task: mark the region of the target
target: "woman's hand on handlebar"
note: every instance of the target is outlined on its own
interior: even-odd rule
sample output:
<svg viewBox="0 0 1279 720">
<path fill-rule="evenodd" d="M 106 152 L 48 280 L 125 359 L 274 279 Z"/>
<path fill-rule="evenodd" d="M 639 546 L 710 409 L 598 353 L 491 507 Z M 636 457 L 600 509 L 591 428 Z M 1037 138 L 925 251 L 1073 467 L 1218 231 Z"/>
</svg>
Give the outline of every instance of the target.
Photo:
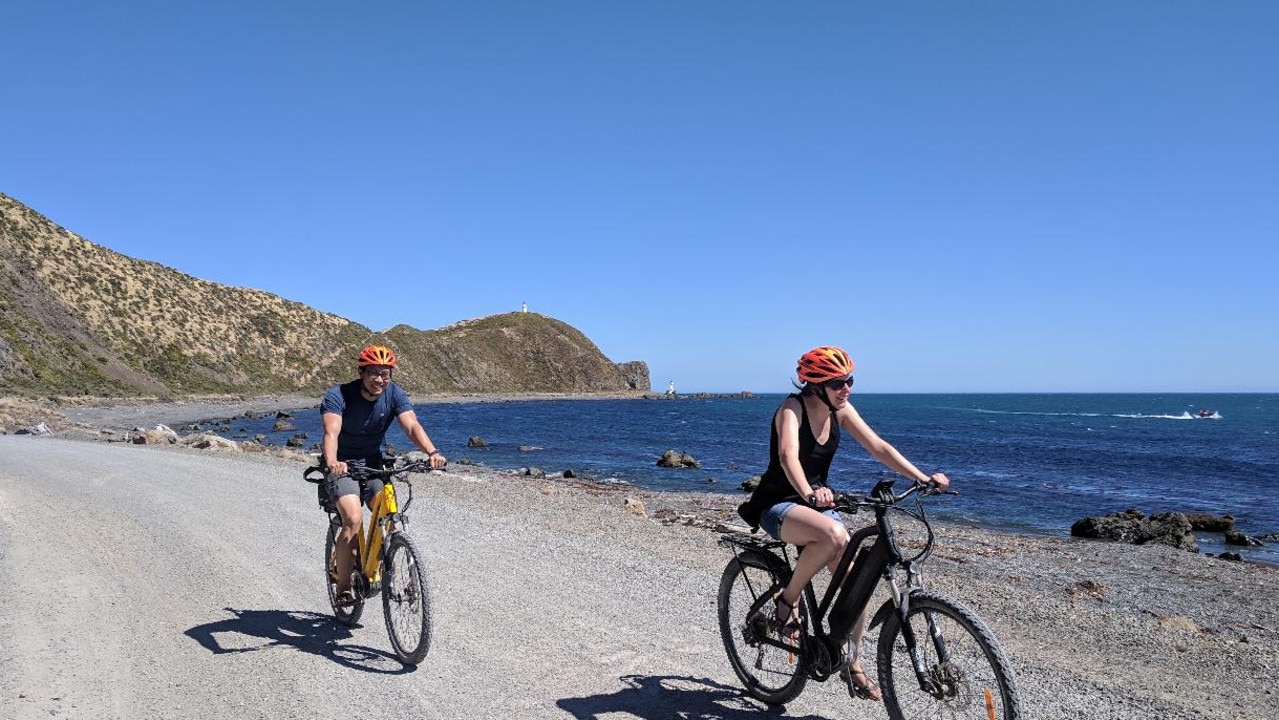
<svg viewBox="0 0 1279 720">
<path fill-rule="evenodd" d="M 429 455 L 428 462 L 432 470 L 436 470 L 443 469 L 447 464 L 447 458 L 437 451 Z"/>
<path fill-rule="evenodd" d="M 833 507 L 835 504 L 834 492 L 828 487 L 822 486 L 815 489 L 809 499 L 813 506 L 818 507 Z"/>
<path fill-rule="evenodd" d="M 931 485 L 936 491 L 945 491 L 949 486 L 950 480 L 944 473 L 938 472 L 931 475 L 927 483 L 925 484 Z"/>
</svg>

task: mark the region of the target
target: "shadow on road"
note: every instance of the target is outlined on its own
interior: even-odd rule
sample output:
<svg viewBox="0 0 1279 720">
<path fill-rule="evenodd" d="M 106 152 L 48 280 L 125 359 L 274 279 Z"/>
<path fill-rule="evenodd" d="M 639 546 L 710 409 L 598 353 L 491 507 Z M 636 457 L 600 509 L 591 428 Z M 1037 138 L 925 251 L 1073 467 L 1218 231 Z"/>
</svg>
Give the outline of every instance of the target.
<svg viewBox="0 0 1279 720">
<path fill-rule="evenodd" d="M 683 720 L 758 720 L 783 716 L 785 708 L 766 706 L 746 696 L 740 688 L 729 686 L 704 678 L 676 676 L 652 676 L 630 675 L 618 679 L 627 686 L 613 693 L 562 699 L 555 704 L 579 720 L 594 720 L 615 713 L 622 713 L 646 720 L 669 720 L 674 717 Z M 798 720 L 820 720 L 815 715 L 786 716 Z"/>
<path fill-rule="evenodd" d="M 214 654 L 256 652 L 274 647 L 283 646 L 327 658 L 343 666 L 367 672 L 393 675 L 411 673 L 414 668 L 404 666 L 391 654 L 368 647 L 340 642 L 352 637 L 349 629 L 337 623 L 331 616 L 302 611 L 264 610 L 240 610 L 224 608 L 233 617 L 193 627 L 184 633 Z"/>
</svg>

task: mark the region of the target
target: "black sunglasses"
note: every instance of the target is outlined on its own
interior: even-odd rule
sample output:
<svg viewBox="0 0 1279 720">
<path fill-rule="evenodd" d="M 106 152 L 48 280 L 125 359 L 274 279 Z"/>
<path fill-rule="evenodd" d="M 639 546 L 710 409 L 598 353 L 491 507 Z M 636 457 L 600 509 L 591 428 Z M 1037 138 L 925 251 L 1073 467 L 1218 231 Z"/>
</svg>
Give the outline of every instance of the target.
<svg viewBox="0 0 1279 720">
<path fill-rule="evenodd" d="M 839 390 L 845 387 L 852 388 L 854 384 L 854 377 L 851 375 L 845 378 L 837 378 L 825 381 L 821 384 L 826 388 L 830 390 Z"/>
</svg>

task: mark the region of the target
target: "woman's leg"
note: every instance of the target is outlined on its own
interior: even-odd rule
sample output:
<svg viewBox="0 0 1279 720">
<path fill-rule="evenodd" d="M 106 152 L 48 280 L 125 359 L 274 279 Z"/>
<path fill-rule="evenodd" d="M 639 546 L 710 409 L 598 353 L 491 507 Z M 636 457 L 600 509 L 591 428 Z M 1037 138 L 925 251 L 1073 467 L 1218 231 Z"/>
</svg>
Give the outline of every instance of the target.
<svg viewBox="0 0 1279 720">
<path fill-rule="evenodd" d="M 822 567 L 838 559 L 846 548 L 849 538 L 847 530 L 841 522 L 814 509 L 803 506 L 794 506 L 784 517 L 780 530 L 780 540 L 805 548 L 798 559 L 790 581 L 783 592 L 782 600 L 792 607 L 797 605 L 804 586 Z"/>
</svg>

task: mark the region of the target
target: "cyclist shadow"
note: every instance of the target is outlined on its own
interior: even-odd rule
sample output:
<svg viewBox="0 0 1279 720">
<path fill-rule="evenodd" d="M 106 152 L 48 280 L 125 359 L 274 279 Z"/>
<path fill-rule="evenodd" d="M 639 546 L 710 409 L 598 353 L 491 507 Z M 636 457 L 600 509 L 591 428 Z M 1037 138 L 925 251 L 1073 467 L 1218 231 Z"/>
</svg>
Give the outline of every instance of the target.
<svg viewBox="0 0 1279 720">
<path fill-rule="evenodd" d="M 415 668 L 403 666 L 392 654 L 365 646 L 341 643 L 353 637 L 349 629 L 335 622 L 332 616 L 303 611 L 263 610 L 238 610 L 226 607 L 233 617 L 197 626 L 184 633 L 214 654 L 224 654 L 254 652 L 282 646 L 327 658 L 345 667 L 372 673 L 395 675 L 412 672 Z M 219 641 L 219 635 L 225 636 L 225 642 Z M 254 637 L 266 642 L 255 642 Z"/>
<path fill-rule="evenodd" d="M 579 720 L 595 720 L 616 713 L 622 713 L 646 720 L 668 720 L 675 717 L 684 720 L 755 720 L 781 716 L 786 712 L 783 706 L 769 706 L 747 697 L 740 688 L 724 685 L 709 679 L 683 676 L 652 676 L 628 675 L 619 678 L 627 687 L 613 693 L 557 700 L 556 705 Z M 812 715 L 789 715 L 797 720 L 822 720 Z"/>
</svg>

